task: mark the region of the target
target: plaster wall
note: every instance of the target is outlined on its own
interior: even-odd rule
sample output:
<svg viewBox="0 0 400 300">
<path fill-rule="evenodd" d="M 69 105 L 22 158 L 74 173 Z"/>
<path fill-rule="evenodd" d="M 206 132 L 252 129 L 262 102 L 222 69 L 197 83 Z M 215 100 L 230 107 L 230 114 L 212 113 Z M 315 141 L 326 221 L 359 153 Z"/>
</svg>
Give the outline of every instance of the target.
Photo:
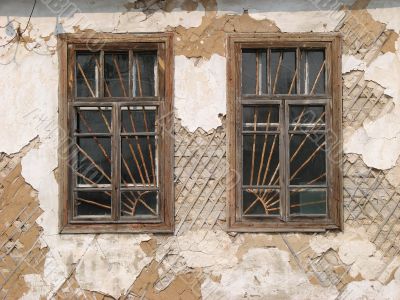
<svg viewBox="0 0 400 300">
<path fill-rule="evenodd" d="M 316 1 L 175 0 L 163 1 L 142 0 L 94 1 L 70 1 L 38 0 L 32 17 L 21 38 L 8 43 L 17 29 L 24 30 L 34 1 L 0 1 L 0 196 L 1 236 L 0 245 L 0 296 L 11 299 L 68 298 L 72 297 L 174 299 L 241 299 L 245 298 L 300 299 L 319 299 L 323 294 L 326 299 L 400 299 L 400 197 L 398 187 L 400 180 L 400 4 L 396 1 Z M 229 234 L 225 232 L 225 188 L 226 142 L 224 118 L 226 111 L 226 66 L 224 34 L 230 32 L 312 32 L 342 32 L 344 42 L 343 57 L 344 155 L 343 159 L 345 227 L 342 233 L 300 234 Z M 58 224 L 58 63 L 56 34 L 63 32 L 93 31 L 123 33 L 168 31 L 175 33 L 175 64 L 174 87 L 175 123 L 176 233 L 169 236 L 153 234 L 127 235 L 58 235 Z"/>
</svg>

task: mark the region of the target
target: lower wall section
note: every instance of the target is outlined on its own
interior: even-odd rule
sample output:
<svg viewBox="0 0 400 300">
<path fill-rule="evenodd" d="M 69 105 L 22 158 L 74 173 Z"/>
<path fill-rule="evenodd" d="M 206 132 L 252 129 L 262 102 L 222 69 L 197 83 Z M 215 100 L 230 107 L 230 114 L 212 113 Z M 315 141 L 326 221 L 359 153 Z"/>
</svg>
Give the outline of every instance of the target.
<svg viewBox="0 0 400 300">
<path fill-rule="evenodd" d="M 322 293 L 326 299 L 354 299 L 367 295 L 385 296 L 395 300 L 400 290 L 399 225 L 398 220 L 400 212 L 398 195 L 387 179 L 387 173 L 367 167 L 358 155 L 346 155 L 344 164 L 346 225 L 343 233 L 309 234 L 231 234 L 225 233 L 225 201 L 226 141 L 224 125 L 208 133 L 199 129 L 192 133 L 188 131 L 176 120 L 175 164 L 176 230 L 174 235 L 45 235 L 36 222 L 42 213 L 38 205 L 37 193 L 26 183 L 21 175 L 21 158 L 40 142 L 34 140 L 17 154 L 2 157 L 1 197 L 2 201 L 1 215 L 3 219 L 1 257 L 1 297 L 6 298 L 18 298 L 35 299 L 41 297 L 64 299 L 78 298 L 99 299 L 123 298 L 130 299 L 210 299 L 275 298 L 318 299 Z"/>
</svg>

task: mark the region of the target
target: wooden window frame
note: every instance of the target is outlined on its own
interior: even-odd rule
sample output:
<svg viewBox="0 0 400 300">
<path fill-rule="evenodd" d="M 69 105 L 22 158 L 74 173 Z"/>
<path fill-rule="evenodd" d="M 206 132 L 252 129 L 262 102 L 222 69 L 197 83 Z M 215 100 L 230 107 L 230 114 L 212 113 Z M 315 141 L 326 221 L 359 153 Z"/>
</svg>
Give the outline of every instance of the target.
<svg viewBox="0 0 400 300">
<path fill-rule="evenodd" d="M 132 34 L 85 33 L 81 34 L 58 34 L 59 76 L 59 147 L 58 154 L 60 175 L 59 190 L 59 233 L 140 233 L 148 232 L 169 233 L 174 232 L 174 201 L 173 168 L 174 141 L 173 130 L 173 33 Z M 122 100 L 117 104 L 157 106 L 160 143 L 159 144 L 159 170 L 160 182 L 159 193 L 160 217 L 157 221 L 122 220 L 109 222 L 92 220 L 80 221 L 73 220 L 72 215 L 71 173 L 68 165 L 71 131 L 71 112 L 74 96 L 72 92 L 74 87 L 73 56 L 76 49 L 90 50 L 95 49 L 103 50 L 108 49 L 115 50 L 115 47 L 124 47 L 132 49 L 144 49 L 155 48 L 158 52 L 157 56 L 159 81 L 159 95 L 150 99 L 143 97 L 132 97 Z M 156 102 L 153 98 L 159 98 Z M 110 167 L 114 168 L 115 163 Z"/>
<path fill-rule="evenodd" d="M 343 230 L 343 221 L 342 160 L 342 88 L 341 65 L 341 35 L 336 33 L 305 33 L 297 34 L 283 33 L 263 34 L 228 34 L 227 39 L 227 124 L 228 148 L 227 155 L 229 170 L 227 177 L 227 230 L 235 232 L 318 232 L 330 229 Z M 242 216 L 240 212 L 241 190 L 241 170 L 240 166 L 241 158 L 241 108 L 245 99 L 241 94 L 241 48 L 262 48 L 309 47 L 326 47 L 326 52 L 328 65 L 327 70 L 329 76 L 328 89 L 327 93 L 330 98 L 327 105 L 328 116 L 327 121 L 328 128 L 326 138 L 335 138 L 335 147 L 328 148 L 329 156 L 336 158 L 336 163 L 328 163 L 327 168 L 327 178 L 328 190 L 327 203 L 328 213 L 325 219 L 311 217 L 290 221 L 267 221 L 267 218 L 247 218 Z M 325 96 L 279 95 L 251 96 L 252 100 L 248 100 L 245 104 L 267 100 L 301 100 L 300 104 L 306 103 L 308 99 L 318 100 L 328 98 Z M 283 152 L 288 150 L 288 146 L 284 145 L 279 151 L 280 155 L 287 155 Z"/>
</svg>

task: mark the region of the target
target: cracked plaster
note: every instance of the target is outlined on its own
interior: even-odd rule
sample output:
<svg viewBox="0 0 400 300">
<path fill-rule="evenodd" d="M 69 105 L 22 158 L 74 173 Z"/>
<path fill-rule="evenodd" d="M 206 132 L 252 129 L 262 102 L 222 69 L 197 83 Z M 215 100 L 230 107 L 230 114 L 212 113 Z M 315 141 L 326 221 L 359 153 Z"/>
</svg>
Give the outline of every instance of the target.
<svg viewBox="0 0 400 300">
<path fill-rule="evenodd" d="M 396 53 L 388 52 L 377 57 L 367 68 L 365 74 L 365 79 L 373 81 L 385 88 L 385 94 L 393 98 L 393 102 L 395 105 L 394 109 L 390 112 L 373 121 L 364 123 L 362 127 L 351 133 L 347 132 L 345 135 L 344 148 L 344 153 L 354 153 L 361 154 L 365 163 L 369 166 L 379 169 L 389 169 L 395 166 L 400 153 L 400 117 L 399 119 L 400 112 L 400 38 L 396 43 Z"/>
</svg>

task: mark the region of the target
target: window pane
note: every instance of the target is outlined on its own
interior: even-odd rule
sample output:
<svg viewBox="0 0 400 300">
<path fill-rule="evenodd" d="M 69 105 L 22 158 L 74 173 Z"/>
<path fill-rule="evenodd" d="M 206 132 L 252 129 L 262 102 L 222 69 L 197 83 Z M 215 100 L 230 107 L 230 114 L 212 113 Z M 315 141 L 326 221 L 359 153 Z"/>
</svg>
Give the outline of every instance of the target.
<svg viewBox="0 0 400 300">
<path fill-rule="evenodd" d="M 301 68 L 300 76 L 301 88 L 301 94 L 324 94 L 325 92 L 326 73 L 325 58 L 325 50 L 301 50 L 300 68 Z"/>
<path fill-rule="evenodd" d="M 288 50 L 284 50 L 273 49 L 271 52 L 271 84 L 272 94 L 296 94 L 296 78 L 295 74 L 296 66 L 296 51 L 293 49 Z"/>
<path fill-rule="evenodd" d="M 290 191 L 290 214 L 327 214 L 326 209 L 327 205 L 326 200 L 326 189 L 296 189 Z"/>
<path fill-rule="evenodd" d="M 106 97 L 129 97 L 129 57 L 128 53 L 104 53 L 104 93 Z"/>
<path fill-rule="evenodd" d="M 77 191 L 76 194 L 75 199 L 76 215 L 81 216 L 88 216 L 92 215 L 99 216 L 111 216 L 111 191 Z"/>
<path fill-rule="evenodd" d="M 157 72 L 157 52 L 148 52 L 146 53 L 134 53 L 133 60 L 133 96 L 137 97 L 146 96 L 156 96 L 156 80 L 155 80 Z"/>
<path fill-rule="evenodd" d="M 99 69 L 100 65 L 99 60 L 99 53 L 77 53 L 76 58 L 76 91 L 77 97 L 99 97 Z"/>
<path fill-rule="evenodd" d="M 305 131 L 310 130 L 325 130 L 325 107 L 322 105 L 289 105 L 289 130 Z"/>
<path fill-rule="evenodd" d="M 263 106 L 257 106 L 259 107 L 251 106 L 243 106 L 243 131 L 275 131 L 279 130 L 279 105 L 267 105 Z"/>
<path fill-rule="evenodd" d="M 266 216 L 271 215 L 275 216 L 280 214 L 280 195 L 279 190 L 269 189 L 247 189 L 243 191 L 243 216 Z"/>
<path fill-rule="evenodd" d="M 279 185 L 279 134 L 252 134 L 252 135 L 243 135 L 243 185 Z"/>
<path fill-rule="evenodd" d="M 121 176 L 122 184 L 152 185 L 156 185 L 156 145 L 156 140 L 154 136 L 123 136 L 121 139 Z"/>
<path fill-rule="evenodd" d="M 293 185 L 324 184 L 326 181 L 326 169 L 325 136 L 322 134 L 291 134 L 290 137 L 290 184 Z"/>
<path fill-rule="evenodd" d="M 111 184 L 111 139 L 109 138 L 92 137 L 88 138 L 77 138 L 76 150 L 77 154 L 77 163 L 73 165 L 73 169 L 77 178 L 78 185 L 86 184 L 87 185 L 95 186 L 99 184 Z"/>
<path fill-rule="evenodd" d="M 256 94 L 258 95 L 267 93 L 267 55 L 265 50 L 257 49 L 243 49 L 242 54 L 242 94 Z"/>
<path fill-rule="evenodd" d="M 146 216 L 158 216 L 158 191 L 122 191 L 121 194 L 121 216 L 125 217 Z"/>
<path fill-rule="evenodd" d="M 76 109 L 77 115 L 76 133 L 111 133 L 111 107 L 81 107 Z"/>
<path fill-rule="evenodd" d="M 143 132 L 156 132 L 156 107 L 151 107 L 139 106 L 141 107 L 133 106 L 125 106 L 121 108 L 121 119 L 122 117 L 121 131 L 125 133 L 126 132 L 132 133 Z"/>
</svg>

